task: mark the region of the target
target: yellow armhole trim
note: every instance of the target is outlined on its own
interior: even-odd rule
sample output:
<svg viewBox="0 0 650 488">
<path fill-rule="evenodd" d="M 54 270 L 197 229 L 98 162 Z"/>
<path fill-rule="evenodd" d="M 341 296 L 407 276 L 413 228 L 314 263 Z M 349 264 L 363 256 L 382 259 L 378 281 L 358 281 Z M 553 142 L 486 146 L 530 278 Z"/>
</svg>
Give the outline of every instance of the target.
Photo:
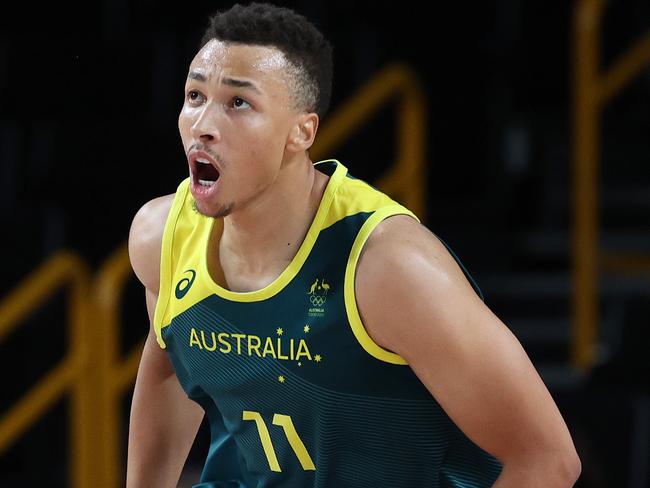
<svg viewBox="0 0 650 488">
<path fill-rule="evenodd" d="M 391 216 L 398 215 L 408 215 L 419 221 L 413 213 L 400 205 L 391 205 L 377 210 L 362 226 L 353 244 L 346 268 L 344 288 L 344 295 L 347 317 L 354 335 L 365 351 L 377 359 L 397 365 L 407 365 L 406 361 L 400 356 L 379 346 L 368 334 L 362 322 L 357 306 L 355 292 L 355 280 L 357 263 L 364 245 L 372 232 L 380 222 Z"/>
<path fill-rule="evenodd" d="M 154 314 L 154 329 L 159 346 L 165 350 L 166 345 L 162 337 L 162 329 L 170 324 L 163 324 L 168 303 L 170 298 L 171 288 L 171 282 L 172 246 L 174 231 L 178 217 L 184 203 L 190 179 L 186 179 L 179 185 L 164 227 L 161 249 L 160 270 L 160 286 Z"/>
</svg>

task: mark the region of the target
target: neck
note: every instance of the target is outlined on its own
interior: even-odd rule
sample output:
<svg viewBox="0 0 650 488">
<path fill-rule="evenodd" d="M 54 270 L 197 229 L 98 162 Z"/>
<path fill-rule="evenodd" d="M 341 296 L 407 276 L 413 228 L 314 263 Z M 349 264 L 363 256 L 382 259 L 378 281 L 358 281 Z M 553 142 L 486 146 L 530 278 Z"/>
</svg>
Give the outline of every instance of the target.
<svg viewBox="0 0 650 488">
<path fill-rule="evenodd" d="M 314 169 L 306 154 L 299 159 L 290 161 L 283 165 L 275 182 L 253 201 L 232 213 L 223 219 L 223 229 L 219 246 L 220 258 L 236 263 L 241 272 L 260 274 L 271 271 L 278 266 L 282 267 L 292 260 L 305 237 L 319 205 L 328 178 Z"/>
</svg>

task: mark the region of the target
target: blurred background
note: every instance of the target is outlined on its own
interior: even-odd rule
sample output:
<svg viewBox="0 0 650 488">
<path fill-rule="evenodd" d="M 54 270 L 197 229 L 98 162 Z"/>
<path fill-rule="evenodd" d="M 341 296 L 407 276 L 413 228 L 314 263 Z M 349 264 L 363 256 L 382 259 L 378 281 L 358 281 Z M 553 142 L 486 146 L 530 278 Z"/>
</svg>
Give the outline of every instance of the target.
<svg viewBox="0 0 650 488">
<path fill-rule="evenodd" d="M 650 322 L 650 4 L 647 0 L 589 1 L 498 0 L 478 3 L 448 2 L 432 4 L 429 14 L 416 1 L 305 1 L 276 3 L 297 9 L 316 24 L 334 45 L 335 73 L 332 106 L 321 127 L 317 159 L 337 158 L 356 176 L 371 181 L 418 210 L 426 225 L 452 247 L 484 292 L 486 302 L 521 341 L 564 414 L 584 465 L 579 487 L 650 488 L 650 360 L 645 340 Z M 152 0 L 104 0 L 95 2 L 17 3 L 0 15 L 0 219 L 3 259 L 0 286 L 0 487 L 122 486 L 130 399 L 141 344 L 148 327 L 143 290 L 130 273 L 124 247 L 133 215 L 149 199 L 172 192 L 188 172 L 176 124 L 187 70 L 210 14 L 231 2 L 159 2 Z M 189 458 L 181 486 L 195 482 L 209 443 L 203 427 Z"/>
</svg>

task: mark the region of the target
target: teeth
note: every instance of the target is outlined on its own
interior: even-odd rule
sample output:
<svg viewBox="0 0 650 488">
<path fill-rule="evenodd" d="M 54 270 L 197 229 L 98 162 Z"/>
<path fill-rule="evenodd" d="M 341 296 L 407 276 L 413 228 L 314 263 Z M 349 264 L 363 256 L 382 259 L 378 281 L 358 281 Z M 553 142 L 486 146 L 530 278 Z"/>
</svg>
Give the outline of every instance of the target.
<svg viewBox="0 0 650 488">
<path fill-rule="evenodd" d="M 215 182 L 216 181 L 208 180 L 199 179 L 199 181 L 200 185 L 205 186 L 212 186 Z"/>
<path fill-rule="evenodd" d="M 196 159 L 196 162 L 203 164 L 209 165 L 210 163 L 208 161 L 201 159 Z"/>
</svg>

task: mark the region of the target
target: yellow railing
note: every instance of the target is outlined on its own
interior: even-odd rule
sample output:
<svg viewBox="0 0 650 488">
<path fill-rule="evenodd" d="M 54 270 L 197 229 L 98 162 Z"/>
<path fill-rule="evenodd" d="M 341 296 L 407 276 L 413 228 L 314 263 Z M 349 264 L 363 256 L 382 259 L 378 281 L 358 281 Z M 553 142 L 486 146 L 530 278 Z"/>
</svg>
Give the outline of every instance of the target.
<svg viewBox="0 0 650 488">
<path fill-rule="evenodd" d="M 387 173 L 377 180 L 376 185 L 384 191 L 398 198 L 400 202 L 410 208 L 422 221 L 426 221 L 426 160 L 427 106 L 426 97 L 415 75 L 407 65 L 397 64 L 387 68 L 364 87 L 331 116 L 318 135 L 311 153 L 316 160 L 326 157 L 333 152 L 347 139 L 354 136 L 356 131 L 383 106 L 393 100 L 397 100 L 397 160 Z"/>
<path fill-rule="evenodd" d="M 98 272 L 93 289 L 98 316 L 98 332 L 102 346 L 97 352 L 97 363 L 102 389 L 101 409 L 97 420 L 100 424 L 102 443 L 97 454 L 100 458 L 98 476 L 102 483 L 101 487 L 117 487 L 123 485 L 124 459 L 120 448 L 121 438 L 121 399 L 135 379 L 144 342 L 133 348 L 125 358 L 120 357 L 119 349 L 122 327 L 121 315 L 123 294 L 128 280 L 134 276 L 131 268 L 126 244 L 111 255 Z"/>
<path fill-rule="evenodd" d="M 71 479 L 75 487 L 92 486 L 89 482 L 93 470 L 96 466 L 92 454 L 93 442 L 97 437 L 92 415 L 96 407 L 95 380 L 91 363 L 90 344 L 86 333 L 88 323 L 87 304 L 89 281 L 89 275 L 86 264 L 75 255 L 67 252 L 60 252 L 28 277 L 0 302 L 0 343 L 29 316 L 31 312 L 61 288 L 69 288 L 68 309 L 68 350 L 64 359 L 0 418 L 0 456 L 57 401 L 66 394 L 71 394 L 71 412 L 69 424 L 72 456 L 71 461 Z"/>
<path fill-rule="evenodd" d="M 120 447 L 121 410 L 120 401 L 135 379 L 143 344 L 139 344 L 122 358 L 119 351 L 122 323 L 120 316 L 122 298 L 127 282 L 133 275 L 125 246 L 121 246 L 101 267 L 91 285 L 86 265 L 77 257 L 66 252 L 52 258 L 0 303 L 0 341 L 19 325 L 21 319 L 59 287 L 71 283 L 70 317 L 70 349 L 65 359 L 0 420 L 0 455 L 68 389 L 72 387 L 73 403 L 71 427 L 71 481 L 74 488 L 113 488 L 123 485 L 124 457 Z M 398 162 L 376 183 L 379 187 L 397 197 L 424 221 L 426 212 L 425 167 L 426 100 L 413 72 L 405 65 L 396 65 L 386 69 L 334 114 L 320 132 L 311 154 L 317 160 L 332 151 L 373 115 L 384 104 L 396 98 L 398 103 Z"/>
<path fill-rule="evenodd" d="M 578 368 L 585 370 L 594 365 L 597 336 L 598 312 L 597 302 L 599 270 L 601 266 L 612 271 L 625 271 L 632 262 L 641 266 L 647 263 L 647 257 L 616 255 L 605 256 L 599 251 L 598 202 L 598 188 L 600 129 L 600 118 L 603 107 L 634 78 L 650 60 L 650 30 L 610 67 L 601 74 L 600 69 L 600 24 L 603 16 L 605 4 L 604 0 L 580 0 L 575 11 L 574 24 L 574 89 L 575 109 L 574 113 L 573 196 L 573 231 L 572 252 L 574 289 L 573 300 L 573 320 L 572 363 Z"/>
</svg>

